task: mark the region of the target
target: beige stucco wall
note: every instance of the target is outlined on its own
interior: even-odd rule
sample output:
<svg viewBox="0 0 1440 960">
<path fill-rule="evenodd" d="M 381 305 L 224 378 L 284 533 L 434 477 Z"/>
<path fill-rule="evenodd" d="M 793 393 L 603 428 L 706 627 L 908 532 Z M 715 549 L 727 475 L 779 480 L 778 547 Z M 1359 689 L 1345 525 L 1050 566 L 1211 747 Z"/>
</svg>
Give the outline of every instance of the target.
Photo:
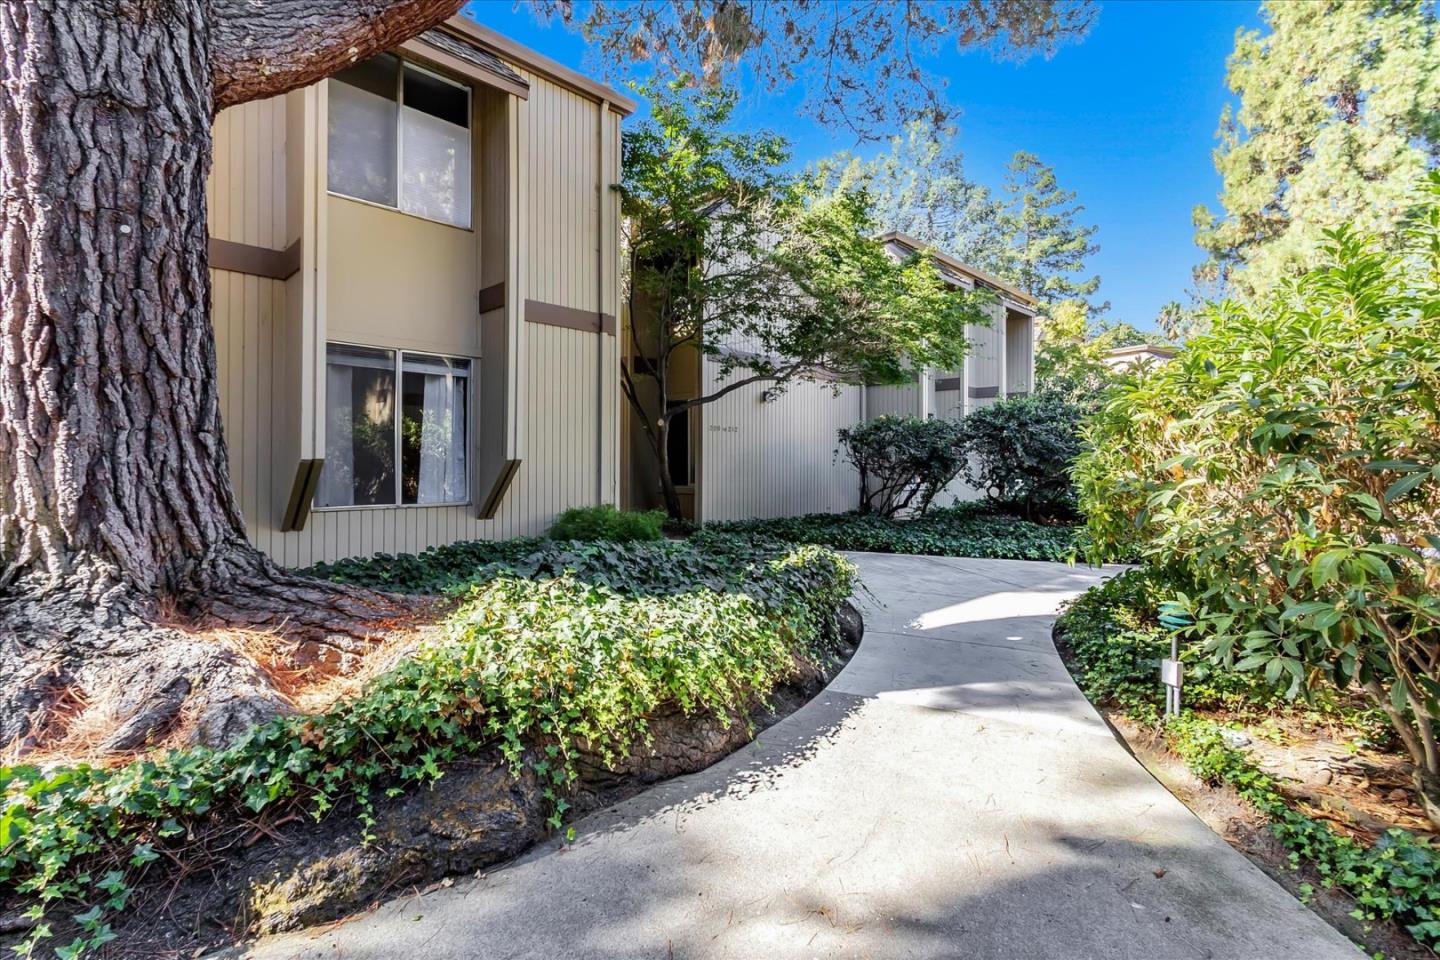
<svg viewBox="0 0 1440 960">
<path fill-rule="evenodd" d="M 478 280 L 478 250 L 475 232 L 401 213 L 341 196 L 329 195 L 326 199 L 328 221 L 327 324 L 329 340 L 474 357 L 479 355 Z"/>
</svg>

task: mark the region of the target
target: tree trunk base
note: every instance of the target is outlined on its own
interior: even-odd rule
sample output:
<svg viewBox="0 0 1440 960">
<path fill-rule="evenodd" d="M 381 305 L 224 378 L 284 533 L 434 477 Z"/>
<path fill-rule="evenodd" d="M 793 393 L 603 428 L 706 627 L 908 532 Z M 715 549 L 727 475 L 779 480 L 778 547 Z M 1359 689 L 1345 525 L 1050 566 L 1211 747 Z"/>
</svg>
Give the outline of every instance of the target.
<svg viewBox="0 0 1440 960">
<path fill-rule="evenodd" d="M 354 670 L 380 637 L 416 622 L 433 609 L 360 588 L 286 574 L 256 551 L 243 549 L 211 569 L 199 589 L 160 599 L 137 596 L 118 585 L 80 582 L 57 589 L 17 583 L 0 595 L 0 746 L 13 759 L 75 736 L 102 753 L 127 753 L 148 747 L 184 729 L 179 741 L 225 747 L 254 725 L 294 710 L 281 679 L 247 655 L 220 631 L 233 630 L 268 633 L 283 648 L 287 669 L 339 676 Z"/>
<path fill-rule="evenodd" d="M 1423 812 L 1433 825 L 1440 829 L 1440 779 L 1418 766 L 1414 770 L 1413 777 Z"/>
</svg>

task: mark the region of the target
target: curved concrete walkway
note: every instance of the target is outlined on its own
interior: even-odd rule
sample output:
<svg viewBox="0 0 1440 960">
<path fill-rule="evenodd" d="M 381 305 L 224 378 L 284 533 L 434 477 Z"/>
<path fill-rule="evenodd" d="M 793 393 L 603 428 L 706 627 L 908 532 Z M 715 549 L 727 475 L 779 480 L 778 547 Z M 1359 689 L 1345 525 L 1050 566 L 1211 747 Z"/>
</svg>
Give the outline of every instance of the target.
<svg viewBox="0 0 1440 960">
<path fill-rule="evenodd" d="M 573 846 L 546 845 L 505 868 L 427 895 L 404 898 L 327 932 L 272 940 L 253 949 L 256 958 L 693 958 L 912 957 L 916 958 L 1356 958 L 1358 951 L 1195 818 L 1128 755 L 1072 683 L 1049 639 L 1057 604 L 1100 580 L 1101 572 L 1055 564 L 856 554 L 873 599 L 866 603 L 867 635 L 856 657 L 822 695 L 725 761 L 583 820 Z"/>
</svg>

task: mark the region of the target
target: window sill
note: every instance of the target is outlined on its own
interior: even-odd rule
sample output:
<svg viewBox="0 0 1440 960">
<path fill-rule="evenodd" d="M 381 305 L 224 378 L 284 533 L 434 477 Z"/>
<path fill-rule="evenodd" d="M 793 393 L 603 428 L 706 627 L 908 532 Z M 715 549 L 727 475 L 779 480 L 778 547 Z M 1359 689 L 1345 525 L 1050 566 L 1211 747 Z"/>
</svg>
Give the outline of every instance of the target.
<svg viewBox="0 0 1440 960">
<path fill-rule="evenodd" d="M 354 203 L 428 223 L 472 234 L 475 232 L 473 225 L 467 226 L 462 226 L 446 221 L 403 210 L 395 206 L 364 199 L 333 191 L 327 190 L 327 195 L 331 197 L 346 200 Z"/>
<path fill-rule="evenodd" d="M 358 511 L 393 510 L 408 510 L 464 507 L 473 506 L 473 500 L 451 502 L 418 504 L 370 504 L 362 505 L 312 506 L 312 513 L 336 513 Z"/>
</svg>

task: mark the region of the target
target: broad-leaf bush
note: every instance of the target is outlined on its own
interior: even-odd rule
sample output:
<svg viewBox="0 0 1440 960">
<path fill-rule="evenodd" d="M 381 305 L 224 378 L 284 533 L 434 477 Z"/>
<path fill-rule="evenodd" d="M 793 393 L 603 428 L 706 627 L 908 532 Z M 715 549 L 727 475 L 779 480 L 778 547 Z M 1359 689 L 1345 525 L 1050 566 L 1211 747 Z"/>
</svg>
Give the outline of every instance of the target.
<svg viewBox="0 0 1440 960">
<path fill-rule="evenodd" d="M 113 937 L 106 920 L 125 908 L 134 884 L 154 860 L 203 860 L 207 846 L 231 843 L 245 818 L 287 804 L 319 817 L 344 800 L 357 805 L 362 823 L 371 823 L 372 796 L 424 785 L 442 776 L 448 762 L 497 746 L 515 767 L 526 765 L 548 786 L 556 826 L 563 818 L 579 745 L 602 756 L 621 756 L 646 737 L 647 719 L 663 702 L 727 719 L 791 676 L 799 661 L 821 657 L 836 636 L 834 614 L 855 587 L 855 568 L 838 554 L 815 547 L 773 548 L 716 536 L 701 550 L 687 543 L 561 544 L 472 567 L 462 603 L 445 625 L 444 639 L 428 645 L 367 685 L 362 694 L 316 716 L 285 716 L 253 729 L 228 750 L 192 748 L 148 756 L 118 767 L 0 767 L 0 893 L 36 900 L 31 948 L 51 934 L 45 917 L 57 902 L 72 907 L 83 936 L 62 950 L 73 956 Z M 345 569 L 351 582 L 394 583 L 376 567 Z M 452 585 L 462 580 L 449 568 L 435 580 Z"/>
<path fill-rule="evenodd" d="M 923 516 L 894 520 L 873 514 L 820 514 L 706 524 L 699 538 L 720 534 L 773 539 L 791 543 L 819 544 L 842 550 L 983 558 L 1064 561 L 1072 560 L 1080 549 L 1076 527 L 1040 524 L 994 511 L 977 502 L 932 509 Z"/>
<path fill-rule="evenodd" d="M 1084 510 L 1097 547 L 1137 552 L 1176 580 L 1197 585 L 1192 595 L 1178 597 L 1196 617 L 1195 632 L 1215 662 L 1259 674 L 1291 695 L 1307 695 L 1321 685 L 1360 686 L 1385 710 L 1420 771 L 1422 793 L 1433 799 L 1440 762 L 1433 731 L 1440 666 L 1440 426 L 1440 174 L 1431 174 L 1405 255 L 1386 255 L 1370 239 L 1342 229 L 1329 234 L 1323 265 L 1251 306 L 1226 302 L 1212 311 L 1212 332 L 1191 341 L 1176 360 L 1120 385 L 1088 428 L 1090 448 L 1076 468 Z"/>
<path fill-rule="evenodd" d="M 965 458 L 963 472 L 968 482 L 998 506 L 1028 518 L 1074 516 L 1075 496 L 1069 469 L 1081 451 L 1081 406 L 1055 393 L 1040 393 L 1008 398 L 970 413 L 963 421 Z"/>
<path fill-rule="evenodd" d="M 1295 809 L 1245 752 L 1226 743 L 1221 725 L 1193 711 L 1210 709 L 1263 708 L 1274 695 L 1257 674 L 1210 669 L 1194 660 L 1197 647 L 1181 648 L 1186 665 L 1184 712 L 1164 723 L 1165 742 L 1201 780 L 1231 786 L 1270 821 L 1270 827 L 1295 865 L 1305 862 L 1315 869 L 1326 886 L 1341 888 L 1355 898 L 1358 920 L 1397 920 L 1419 941 L 1433 948 L 1440 944 L 1440 860 L 1429 845 L 1402 829 L 1391 829 L 1370 847 Z M 1176 591 L 1152 569 L 1140 568 L 1118 575 L 1074 600 L 1058 620 L 1056 631 L 1078 684 L 1093 701 L 1117 707 L 1132 719 L 1147 724 L 1158 722 L 1163 698 L 1158 680 L 1158 658 L 1168 655 L 1169 637 L 1158 621 L 1158 612 Z M 1350 705 L 1338 705 L 1347 721 L 1369 723 L 1369 718 L 1357 716 Z"/>
<path fill-rule="evenodd" d="M 838 438 L 846 460 L 855 466 L 860 476 L 860 511 L 890 518 L 907 509 L 922 515 L 942 490 L 959 475 L 964 463 L 964 432 L 961 424 L 950 419 L 906 417 L 883 415 L 837 432 Z"/>
<path fill-rule="evenodd" d="M 561 513 L 550 529 L 549 537 L 554 540 L 599 541 L 627 542 L 660 540 L 664 537 L 663 528 L 666 518 L 665 512 L 660 510 L 644 511 L 621 511 L 609 503 L 596 506 L 572 507 Z"/>
<path fill-rule="evenodd" d="M 1155 720 L 1164 706 L 1164 689 L 1159 681 L 1160 661 L 1170 655 L 1171 635 L 1158 620 L 1159 607 L 1176 592 L 1151 569 L 1142 567 L 1118 574 L 1074 599 L 1057 621 L 1056 636 L 1063 640 L 1076 681 L 1093 701 L 1117 706 L 1138 720 Z M 1181 658 L 1185 665 L 1185 703 L 1192 708 L 1207 708 L 1263 705 L 1269 693 L 1253 676 L 1215 668 L 1204 659 L 1198 645 L 1182 645 Z"/>
</svg>

